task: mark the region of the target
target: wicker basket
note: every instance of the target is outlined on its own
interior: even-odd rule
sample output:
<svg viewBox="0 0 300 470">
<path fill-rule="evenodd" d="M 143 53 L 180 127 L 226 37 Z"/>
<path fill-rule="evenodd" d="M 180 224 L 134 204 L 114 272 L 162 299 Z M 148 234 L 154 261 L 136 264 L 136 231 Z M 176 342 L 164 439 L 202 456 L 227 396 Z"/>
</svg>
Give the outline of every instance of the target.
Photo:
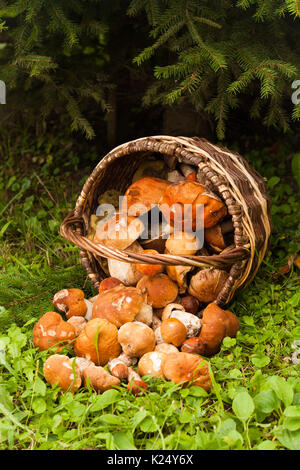
<svg viewBox="0 0 300 470">
<path fill-rule="evenodd" d="M 61 226 L 61 235 L 79 247 L 81 261 L 94 285 L 97 289 L 101 280 L 108 275 L 102 269 L 100 259 L 111 258 L 126 262 L 171 265 L 184 265 L 202 267 L 218 267 L 229 272 L 228 280 L 215 301 L 219 306 L 223 306 L 231 300 L 235 292 L 248 284 L 254 277 L 267 251 L 271 228 L 270 210 L 271 202 L 267 194 L 264 180 L 240 155 L 210 143 L 206 139 L 166 136 L 153 136 L 130 141 L 115 148 L 101 160 L 85 183 L 76 203 L 75 209 L 66 217 Z M 197 167 L 197 180 L 210 187 L 224 201 L 231 216 L 234 228 L 234 244 L 219 254 L 208 256 L 179 256 L 163 254 L 155 255 L 133 253 L 109 248 L 101 244 L 96 244 L 86 237 L 90 221 L 90 215 L 96 212 L 98 197 L 109 189 L 116 189 L 123 193 L 130 184 L 134 173 L 146 156 L 154 153 L 173 162 L 183 162 Z"/>
</svg>

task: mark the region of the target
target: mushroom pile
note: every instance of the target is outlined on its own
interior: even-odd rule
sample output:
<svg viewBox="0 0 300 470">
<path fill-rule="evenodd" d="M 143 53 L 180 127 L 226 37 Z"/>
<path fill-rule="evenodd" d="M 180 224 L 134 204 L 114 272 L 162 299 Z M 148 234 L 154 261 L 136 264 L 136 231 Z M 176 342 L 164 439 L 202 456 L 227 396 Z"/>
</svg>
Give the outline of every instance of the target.
<svg viewBox="0 0 300 470">
<path fill-rule="evenodd" d="M 188 266 L 164 266 L 159 264 L 129 263 L 110 258 L 106 267 L 107 277 L 100 283 L 98 295 L 86 300 L 81 289 L 64 289 L 54 294 L 53 305 L 59 313 L 52 311 L 42 316 L 33 328 L 33 344 L 40 350 L 55 352 L 44 362 L 44 378 L 51 384 L 58 384 L 61 389 L 74 392 L 83 386 L 93 389 L 98 393 L 120 385 L 122 380 L 127 382 L 127 389 L 135 395 L 143 394 L 148 388 L 144 376 L 153 376 L 172 381 L 183 386 L 197 385 L 207 390 L 212 386 L 207 358 L 219 352 L 225 336 L 235 337 L 239 328 L 239 322 L 234 314 L 218 307 L 215 301 L 228 277 L 228 271 L 215 268 L 203 268 Z M 118 193 L 111 189 L 100 197 L 101 210 L 91 216 L 89 238 L 112 249 L 151 254 L 164 253 L 181 256 L 201 254 L 220 253 L 232 242 L 233 228 L 224 203 L 208 188 L 196 181 L 196 172 L 193 166 L 181 164 L 176 168 L 157 168 L 158 175 L 166 175 L 165 180 L 149 174 L 155 162 L 148 164 L 143 163 L 136 173 L 122 200 L 118 212 L 114 208 Z M 205 245 L 201 246 L 196 223 L 199 204 L 202 208 Z M 66 346 L 72 357 L 60 354 Z M 187 207 L 182 220 L 181 209 Z"/>
</svg>

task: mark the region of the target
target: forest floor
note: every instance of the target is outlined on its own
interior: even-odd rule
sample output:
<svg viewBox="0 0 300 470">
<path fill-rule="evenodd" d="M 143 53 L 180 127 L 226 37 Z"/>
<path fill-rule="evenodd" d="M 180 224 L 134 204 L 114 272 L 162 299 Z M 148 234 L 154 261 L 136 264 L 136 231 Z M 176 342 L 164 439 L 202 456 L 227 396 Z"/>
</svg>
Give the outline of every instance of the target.
<svg viewBox="0 0 300 470">
<path fill-rule="evenodd" d="M 300 270 L 294 265 L 285 275 L 279 272 L 291 255 L 300 252 L 300 205 L 298 188 L 291 175 L 290 164 L 291 149 L 279 144 L 271 148 L 253 150 L 244 156 L 266 178 L 273 202 L 272 213 L 274 227 L 269 251 L 254 281 L 231 302 L 228 308 L 239 317 L 241 329 L 235 339 L 225 338 L 220 353 L 209 360 L 214 379 L 213 389 L 208 393 L 199 387 L 181 389 L 173 383 L 145 377 L 150 389 L 144 397 L 133 397 L 124 386 L 98 395 L 91 391 L 80 389 L 74 396 L 70 393 L 61 393 L 57 387 L 51 387 L 43 380 L 42 365 L 50 352 L 37 352 L 32 343 L 32 327 L 45 312 L 53 310 L 52 297 L 59 289 L 75 287 L 83 289 L 87 297 L 94 295 L 92 286 L 79 262 L 78 249 L 58 235 L 60 223 L 74 204 L 83 183 L 98 161 L 95 153 L 78 156 L 71 143 L 58 136 L 35 139 L 24 134 L 18 139 L 12 139 L 9 133 L 2 132 L 0 139 L 0 414 L 0 449 L 179 449 L 300 449 L 300 366 L 292 363 L 295 341 L 300 341 Z"/>
</svg>

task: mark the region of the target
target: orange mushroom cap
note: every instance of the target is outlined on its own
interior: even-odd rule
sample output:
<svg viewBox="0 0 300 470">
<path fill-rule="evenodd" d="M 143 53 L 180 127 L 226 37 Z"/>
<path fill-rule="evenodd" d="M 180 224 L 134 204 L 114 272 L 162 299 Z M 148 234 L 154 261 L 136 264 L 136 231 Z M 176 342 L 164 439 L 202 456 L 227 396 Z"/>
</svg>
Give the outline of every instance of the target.
<svg viewBox="0 0 300 470">
<path fill-rule="evenodd" d="M 53 299 L 53 303 L 60 313 L 65 313 L 68 319 L 73 316 L 85 316 L 87 310 L 87 306 L 84 300 L 84 292 L 79 289 L 74 288 L 70 289 L 65 289 L 61 290 L 54 295 Z"/>
<path fill-rule="evenodd" d="M 60 352 L 63 348 L 74 340 L 76 336 L 76 331 L 73 325 L 63 320 L 60 314 L 51 311 L 44 314 L 38 321 L 34 326 L 33 331 L 33 343 L 35 347 L 39 348 L 40 351 L 55 347 L 57 352 Z"/>
<path fill-rule="evenodd" d="M 176 298 L 178 294 L 178 286 L 166 275 L 162 273 L 149 277 L 145 276 L 138 282 L 136 288 L 142 292 L 142 293 L 147 295 L 147 302 L 151 304 L 155 309 L 163 308 L 168 304 L 173 302 Z"/>
</svg>

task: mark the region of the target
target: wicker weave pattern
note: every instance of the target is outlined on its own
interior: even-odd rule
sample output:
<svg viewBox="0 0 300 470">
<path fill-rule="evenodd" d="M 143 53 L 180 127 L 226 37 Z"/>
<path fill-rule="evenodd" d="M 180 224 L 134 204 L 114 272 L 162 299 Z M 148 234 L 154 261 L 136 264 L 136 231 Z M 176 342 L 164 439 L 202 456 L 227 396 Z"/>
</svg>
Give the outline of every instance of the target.
<svg viewBox="0 0 300 470">
<path fill-rule="evenodd" d="M 183 265 L 202 267 L 210 266 L 230 269 L 228 280 L 215 302 L 221 306 L 227 303 L 233 296 L 236 290 L 248 284 L 254 277 L 267 251 L 269 238 L 271 232 L 270 209 L 271 205 L 263 178 L 239 155 L 209 143 L 206 139 L 165 136 L 154 136 L 139 139 L 120 145 L 107 154 L 98 164 L 86 182 L 77 200 L 75 210 L 68 215 L 61 225 L 61 234 L 80 248 L 81 261 L 96 288 L 101 280 L 105 276 L 96 260 L 97 257 L 110 258 L 133 263 L 140 262 L 148 264 Z M 96 244 L 85 237 L 88 229 L 90 216 L 96 208 L 97 197 L 108 189 L 117 187 L 122 193 L 126 189 L 136 168 L 149 152 L 168 156 L 180 162 L 191 164 L 198 167 L 197 178 L 200 183 L 204 183 L 223 199 L 232 218 L 234 229 L 234 246 L 226 248 L 221 254 L 209 256 L 179 256 L 162 254 L 156 255 L 147 255 L 112 249 L 100 244 Z"/>
</svg>

